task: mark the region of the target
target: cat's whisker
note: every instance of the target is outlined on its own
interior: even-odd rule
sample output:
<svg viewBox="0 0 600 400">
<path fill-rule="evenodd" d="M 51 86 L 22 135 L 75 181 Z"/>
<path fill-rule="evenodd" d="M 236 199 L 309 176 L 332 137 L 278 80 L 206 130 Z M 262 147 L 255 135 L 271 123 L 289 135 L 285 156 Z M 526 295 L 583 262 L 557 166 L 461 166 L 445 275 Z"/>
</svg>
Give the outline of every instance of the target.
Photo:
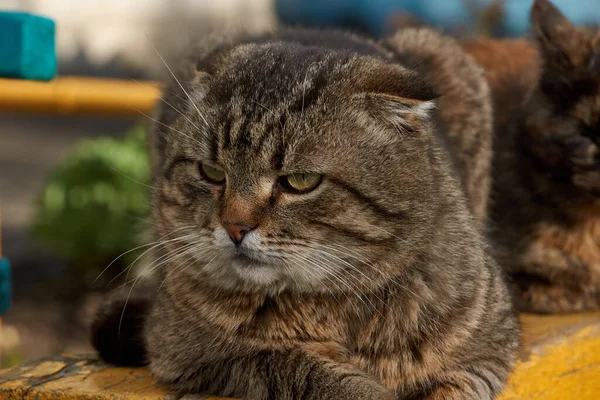
<svg viewBox="0 0 600 400">
<path fill-rule="evenodd" d="M 325 265 L 321 263 L 309 256 L 304 256 L 300 258 L 300 265 L 302 269 L 306 272 L 311 270 L 305 268 L 302 263 L 308 263 L 317 269 L 322 271 L 324 273 L 323 277 L 327 279 L 334 287 L 335 290 L 341 292 L 351 304 L 351 300 L 346 291 L 342 289 L 339 285 L 340 283 L 347 287 L 353 295 L 360 299 L 360 295 L 357 294 L 353 288 L 349 286 L 346 282 Z M 358 318 L 360 319 L 362 316 L 359 312 L 359 310 L 355 309 Z M 315 276 L 314 272 L 311 271 L 312 275 Z M 317 280 L 320 277 L 316 276 Z"/>
<path fill-rule="evenodd" d="M 322 246 L 332 251 L 335 251 L 356 260 L 362 264 L 371 268 L 376 272 L 380 274 L 382 277 L 386 277 L 385 273 L 379 268 L 374 263 L 364 256 L 357 252 L 340 245 L 333 243 L 329 243 L 328 245 L 318 244 L 316 245 Z M 337 249 L 333 246 L 340 247 Z"/>
<path fill-rule="evenodd" d="M 165 241 L 161 241 L 155 245 L 145 251 L 141 254 L 126 268 L 117 274 L 108 284 L 109 285 L 125 272 L 126 274 L 126 279 L 128 278 L 129 272 L 141 258 L 145 256 L 149 252 L 157 248 L 166 244 L 179 241 L 183 241 L 197 234 L 192 233 L 184 236 L 171 239 Z"/>
<path fill-rule="evenodd" d="M 176 82 L 188 98 L 190 102 L 194 107 L 198 113 L 199 116 L 204 122 L 208 128 L 212 128 L 208 122 L 202 114 L 198 107 L 197 106 L 194 102 L 192 98 L 182 85 L 180 81 L 173 72 L 162 56 L 159 52 L 157 48 L 153 46 L 154 50 Z"/>
<path fill-rule="evenodd" d="M 149 188 L 153 190 L 159 190 L 159 188 L 149 185 L 129 176 L 116 168 L 112 166 L 108 166 L 111 167 L 109 168 L 116 172 L 128 179 L 132 181 L 145 187 Z"/>
<path fill-rule="evenodd" d="M 363 265 L 367 266 L 371 268 L 378 273 L 387 280 L 393 283 L 404 291 L 406 291 L 415 296 L 420 298 L 426 302 L 426 299 L 416 293 L 407 287 L 402 285 L 394 279 L 389 280 L 390 278 L 384 273 L 374 264 L 365 259 L 367 261 L 361 261 Z M 377 296 L 376 297 L 383 305 L 387 307 L 387 303 Z M 330 243 L 331 247 L 336 244 Z M 338 245 L 340 247 L 345 248 L 344 246 Z M 351 252 L 353 252 L 349 249 L 345 249 Z M 334 251 L 336 249 L 330 249 Z M 351 255 L 348 256 L 352 257 Z"/>
<path fill-rule="evenodd" d="M 164 225 L 156 222 L 153 218 L 136 216 L 132 216 L 132 219 L 135 219 L 155 228 L 159 228 L 153 232 L 160 232 L 161 230 L 166 231 L 170 230 L 171 226 Z M 179 230 L 185 228 L 190 228 L 190 229 L 194 227 L 193 225 L 188 225 L 190 226 L 183 227 L 176 229 Z"/>
<path fill-rule="evenodd" d="M 191 249 L 195 246 L 197 246 L 197 243 L 190 243 L 180 247 L 179 247 L 169 251 L 165 254 L 149 263 L 136 277 L 131 280 L 127 280 L 121 287 L 125 287 L 129 284 L 133 282 L 141 276 L 143 281 L 146 276 L 150 276 L 156 270 L 167 263 L 172 261 L 186 254 Z"/>
<path fill-rule="evenodd" d="M 342 258 L 328 252 L 329 251 L 321 250 L 324 249 L 341 252 L 340 251 L 330 246 L 319 243 L 313 240 L 310 242 L 299 243 L 295 245 L 307 247 L 320 252 L 320 253 L 333 258 L 338 261 L 349 267 L 353 270 L 357 272 L 365 278 L 371 282 L 375 282 L 372 278 L 366 275 L 355 266 Z M 349 256 L 363 263 L 358 257 Z M 373 264 L 373 266 L 377 271 L 377 269 Z"/>
<path fill-rule="evenodd" d="M 193 254 L 193 251 L 198 249 L 203 241 L 198 240 L 185 244 L 182 246 L 174 249 L 163 255 L 148 265 L 143 271 L 149 270 L 146 274 L 150 274 L 157 270 L 164 265 L 170 262 L 174 259 L 188 253 L 189 252 Z"/>
<path fill-rule="evenodd" d="M 317 254 L 327 259 L 327 257 L 333 257 L 351 268 L 360 274 L 365 278 L 371 283 L 375 282 L 374 281 L 353 265 L 340 258 L 329 253 L 325 251 L 314 249 L 318 252 Z M 357 277 L 352 275 L 348 275 L 344 278 L 351 277 L 357 282 L 353 285 L 368 299 L 370 297 L 358 287 L 358 284 L 367 289 L 371 289 L 371 287 Z M 375 304 L 371 300 L 368 300 L 374 310 L 381 315 L 382 318 L 386 319 Z M 369 291 L 371 295 L 385 306 L 385 301 L 384 301 L 372 291 Z"/>
<path fill-rule="evenodd" d="M 282 125 L 280 120 L 279 122 L 282 130 L 282 141 L 287 142 L 288 138 L 287 137 L 287 133 L 286 129 L 287 127 L 287 123 L 289 119 L 289 117 L 287 114 Z"/>
<path fill-rule="evenodd" d="M 207 263 L 196 273 L 195 278 L 198 278 L 203 271 L 203 269 L 207 268 L 219 255 L 220 254 L 216 254 L 215 256 L 210 259 L 208 263 Z"/>
<path fill-rule="evenodd" d="M 289 253 L 287 258 L 283 261 L 283 265 L 285 266 L 288 271 L 290 271 L 288 267 L 288 262 L 290 262 L 304 273 L 307 273 L 313 277 L 313 278 L 318 279 L 318 275 L 313 271 L 305 267 L 305 265 L 300 261 L 306 261 L 299 254 Z M 333 293 L 329 287 L 325 288 L 333 295 Z M 324 276 L 329 282 L 334 283 L 330 280 L 328 276 Z M 290 275 L 293 275 L 293 272 L 289 272 Z M 300 287 L 299 286 L 296 282 L 296 286 Z"/>
<path fill-rule="evenodd" d="M 138 280 L 144 275 L 140 274 L 134 280 L 128 293 L 126 300 L 125 300 L 119 321 L 118 330 L 118 334 L 120 334 L 122 324 L 127 305 L 130 298 L 135 285 L 138 281 Z"/>
<path fill-rule="evenodd" d="M 200 130 L 200 128 L 188 117 L 178 109 L 165 99 L 161 97 L 156 98 L 161 101 L 171 108 L 180 115 L 184 118 L 193 126 L 197 129 Z M 128 76 L 123 76 L 121 77 L 129 79 L 141 86 L 145 86 L 145 85 L 136 79 L 133 78 Z"/>
<path fill-rule="evenodd" d="M 177 273 L 184 272 L 179 270 L 185 265 L 185 269 L 184 267 L 183 270 L 187 269 L 189 266 L 194 264 L 194 262 L 190 262 L 196 257 L 193 253 L 194 247 L 190 247 L 183 251 L 177 255 L 177 258 L 181 257 L 185 255 L 189 255 L 186 259 L 180 262 L 176 265 L 171 267 L 168 273 L 166 273 L 164 278 L 161 283 L 158 287 L 156 292 L 159 292 L 170 277 Z"/>
<path fill-rule="evenodd" d="M 255 100 L 251 100 L 253 103 L 264 109 L 270 113 L 273 113 L 273 111 L 269 108 L 261 103 Z"/>
<path fill-rule="evenodd" d="M 192 247 L 187 249 L 185 253 L 190 256 L 178 266 L 171 268 L 167 275 L 165 279 L 175 273 L 181 273 L 185 272 L 190 265 L 197 265 L 199 266 L 203 263 L 199 260 L 199 256 L 203 257 L 212 253 L 212 250 L 209 248 L 201 248 L 202 241 L 197 241 L 199 242 L 194 243 Z M 179 270 L 184 263 L 187 263 L 185 268 L 179 272 Z"/>
<path fill-rule="evenodd" d="M 120 335 L 121 328 L 124 316 L 128 302 L 130 298 L 135 285 L 138 281 L 142 275 L 138 275 L 134 280 L 128 293 L 126 300 L 125 300 L 119 321 L 118 330 L 118 334 Z"/>
<path fill-rule="evenodd" d="M 403 290 L 409 292 L 410 294 L 420 298 L 424 301 L 426 302 L 426 299 L 416 293 L 409 288 L 405 286 L 402 285 L 394 279 L 390 280 L 392 282 Z M 370 267 L 377 272 L 383 277 L 389 278 L 377 267 L 377 266 L 372 263 L 363 262 L 363 265 Z M 332 242 L 330 245 L 334 245 Z M 352 256 L 348 254 L 348 256 L 352 257 Z M 335 249 L 330 249 L 333 250 Z"/>
<path fill-rule="evenodd" d="M 145 247 L 152 246 L 156 245 L 159 241 L 144 244 L 133 248 L 124 252 L 111 261 L 99 274 L 93 281 L 94 282 L 95 282 L 113 265 L 117 260 L 126 255 L 137 250 L 141 249 Z"/>
<path fill-rule="evenodd" d="M 127 283 L 130 272 L 138 259 L 136 259 L 132 264 L 125 269 L 126 271 L 125 280 Z M 114 277 L 108 284 L 109 285 L 121 275 L 123 271 L 122 271 Z M 192 233 L 179 238 L 179 240 L 186 241 L 184 240 L 188 238 L 188 236 L 194 235 L 194 233 Z M 164 240 L 159 243 L 164 245 L 171 242 L 172 241 L 164 241 Z M 138 258 L 142 258 L 143 254 L 138 257 Z"/>
<path fill-rule="evenodd" d="M 405 285 L 404 285 L 396 280 L 395 278 L 391 278 L 390 281 L 392 283 L 398 287 L 402 290 L 407 292 L 413 296 L 414 296 L 422 301 L 426 304 L 430 304 L 430 300 L 427 299 L 421 295 L 422 294 L 417 293 Z"/>
<path fill-rule="evenodd" d="M 201 146 L 203 146 L 202 142 L 183 132 L 171 126 L 161 122 L 149 115 L 139 110 L 135 109 L 133 109 L 143 116 L 154 122 L 159 125 L 163 126 L 177 133 L 182 135 L 195 142 Z"/>
<path fill-rule="evenodd" d="M 185 103 L 186 104 L 190 103 L 190 100 L 188 98 L 184 97 L 181 96 L 174 92 L 170 92 L 168 93 L 174 96 L 178 99 Z"/>
<path fill-rule="evenodd" d="M 273 110 L 267 107 L 261 103 L 255 100 L 252 100 L 253 103 L 264 109 L 270 113 L 274 115 L 275 114 Z M 285 137 L 285 125 L 280 122 L 282 121 L 279 121 L 279 124 L 282 131 L 282 136 Z M 286 121 L 287 123 L 287 120 Z"/>
<path fill-rule="evenodd" d="M 374 280 L 366 275 L 355 266 L 352 264 L 343 259 L 328 252 L 324 250 L 321 250 L 324 248 L 330 250 L 334 250 L 329 247 L 324 245 L 317 245 L 313 244 L 311 245 L 307 245 L 307 247 L 311 248 L 318 251 L 323 254 L 324 254 L 329 257 L 331 257 L 347 266 L 353 270 L 357 272 L 365 278 L 370 282 L 374 282 Z"/>
<path fill-rule="evenodd" d="M 121 329 L 122 324 L 124 315 L 126 310 L 127 305 L 133 290 L 136 282 L 137 282 L 137 278 L 132 285 L 129 291 L 126 299 L 124 303 L 122 311 L 120 316 L 118 328 L 117 332 L 119 336 L 120 335 Z"/>
<path fill-rule="evenodd" d="M 308 75 L 308 74 L 314 63 L 311 63 L 308 67 L 305 73 L 304 79 L 302 87 L 303 92 L 302 95 L 302 101 L 301 112 L 300 117 L 298 123 L 298 128 L 302 122 L 304 114 L 305 104 L 305 98 Z"/>
<path fill-rule="evenodd" d="M 367 295 L 356 285 L 348 280 L 346 276 L 341 273 L 341 272 L 327 266 L 326 262 L 329 260 L 318 253 L 313 253 L 312 256 L 321 256 L 325 263 L 319 265 L 333 276 L 339 279 L 340 283 L 341 283 L 345 286 L 363 303 L 367 309 L 373 308 L 376 310 L 377 308 L 369 299 L 370 307 L 362 297 Z M 307 260 L 314 258 L 309 256 Z"/>
<path fill-rule="evenodd" d="M 339 292 L 350 302 L 350 298 L 344 291 L 340 291 L 337 282 L 330 278 L 329 273 L 325 270 L 326 274 L 322 276 L 333 286 L 333 290 L 328 286 L 325 287 L 330 294 L 331 298 L 341 307 L 343 307 L 336 293 Z M 302 263 L 307 261 L 305 258 L 297 254 L 290 254 L 293 259 L 288 261 L 292 261 L 295 266 L 305 272 L 309 274 L 317 280 L 321 278 L 315 272 L 308 268 Z M 334 289 L 336 292 L 335 294 Z"/>
<path fill-rule="evenodd" d="M 184 255 L 188 253 L 186 252 L 196 245 L 195 243 L 190 243 L 177 248 L 170 251 L 155 260 L 146 266 L 142 272 L 145 275 L 149 276 L 164 265 Z"/>
<path fill-rule="evenodd" d="M 354 259 L 364 264 L 369 265 L 382 275 L 384 275 L 373 263 L 364 257 L 359 253 L 347 248 L 343 246 L 338 246 L 342 248 L 340 249 L 333 248 L 336 244 L 332 243 L 328 243 L 328 245 L 323 244 L 314 239 L 311 239 L 310 243 L 305 241 L 291 242 L 286 243 L 291 244 L 302 247 L 306 247 L 315 249 L 319 248 L 337 252 Z M 339 257 L 331 254 L 331 256 L 345 263 L 353 269 L 357 268 L 346 261 Z M 361 273 L 364 277 L 369 279 L 369 277 Z M 280 244 L 277 241 L 276 244 Z"/>
<path fill-rule="evenodd" d="M 387 231 L 387 230 L 376 225 L 370 224 L 369 227 L 376 229 L 391 236 L 400 241 L 403 243 L 408 243 L 407 240 L 396 235 L 391 232 Z"/>
<path fill-rule="evenodd" d="M 163 236 L 156 241 L 146 244 L 138 246 L 125 252 L 118 256 L 109 263 L 100 273 L 94 280 L 95 283 L 101 276 L 104 273 L 119 259 L 124 256 L 132 252 L 142 248 L 154 245 L 158 243 L 163 239 L 174 233 L 184 229 L 194 227 L 191 225 L 185 226 L 174 230 Z"/>
<path fill-rule="evenodd" d="M 161 97 L 159 99 L 175 111 L 185 119 L 195 128 L 199 131 L 200 129 L 197 124 L 196 124 L 186 115 L 185 114 L 170 103 Z"/>
</svg>

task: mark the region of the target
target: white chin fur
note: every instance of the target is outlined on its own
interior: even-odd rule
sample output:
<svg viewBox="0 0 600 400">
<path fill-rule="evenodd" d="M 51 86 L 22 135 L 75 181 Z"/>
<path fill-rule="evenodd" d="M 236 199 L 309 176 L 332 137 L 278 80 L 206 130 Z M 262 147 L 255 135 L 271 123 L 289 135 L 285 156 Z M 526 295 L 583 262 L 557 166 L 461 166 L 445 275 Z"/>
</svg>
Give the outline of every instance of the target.
<svg viewBox="0 0 600 400">
<path fill-rule="evenodd" d="M 300 265 L 296 262 L 287 264 L 283 260 L 265 255 L 259 232 L 250 232 L 244 239 L 242 248 L 251 254 L 252 259 L 241 259 L 235 256 L 237 250 L 224 229 L 216 228 L 213 234 L 213 244 L 216 248 L 212 256 L 199 254 L 196 258 L 202 265 L 202 271 L 200 275 L 211 280 L 216 285 L 227 289 L 247 291 L 267 291 L 271 293 L 277 293 L 287 289 L 297 290 L 301 292 L 323 292 L 331 290 L 331 277 L 327 277 L 324 272 L 309 265 Z"/>
</svg>

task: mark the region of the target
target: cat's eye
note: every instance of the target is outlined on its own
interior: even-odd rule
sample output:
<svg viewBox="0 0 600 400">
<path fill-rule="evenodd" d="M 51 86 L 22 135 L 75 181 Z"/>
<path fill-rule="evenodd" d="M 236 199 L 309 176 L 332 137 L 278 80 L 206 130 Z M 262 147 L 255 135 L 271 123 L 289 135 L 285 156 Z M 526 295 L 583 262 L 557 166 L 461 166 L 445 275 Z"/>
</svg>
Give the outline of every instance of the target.
<svg viewBox="0 0 600 400">
<path fill-rule="evenodd" d="M 204 179 L 211 183 L 216 184 L 222 184 L 225 180 L 226 176 L 224 171 L 221 169 L 201 162 L 200 167 L 200 172 Z"/>
<path fill-rule="evenodd" d="M 296 173 L 280 177 L 280 182 L 282 187 L 288 191 L 295 193 L 305 193 L 315 189 L 319 186 L 322 181 L 322 175 L 314 173 Z"/>
</svg>

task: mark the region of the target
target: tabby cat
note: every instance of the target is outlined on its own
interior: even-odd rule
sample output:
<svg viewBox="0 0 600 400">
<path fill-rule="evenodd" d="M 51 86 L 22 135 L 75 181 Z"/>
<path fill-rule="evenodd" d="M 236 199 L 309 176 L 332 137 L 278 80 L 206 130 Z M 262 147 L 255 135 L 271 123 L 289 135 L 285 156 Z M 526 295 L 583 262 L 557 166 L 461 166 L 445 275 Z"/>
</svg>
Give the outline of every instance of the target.
<svg viewBox="0 0 600 400">
<path fill-rule="evenodd" d="M 465 47 L 485 69 L 494 99 L 495 121 L 492 203 L 490 218 L 500 252 L 500 262 L 505 265 L 518 286 L 518 305 L 522 310 L 542 312 L 565 312 L 600 309 L 600 106 L 600 30 L 573 26 L 549 0 L 535 0 L 531 14 L 535 43 L 524 40 L 484 40 L 466 43 Z"/>
<path fill-rule="evenodd" d="M 254 38 L 224 38 L 213 44 L 207 40 L 176 70 L 157 111 L 157 123 L 151 134 L 154 196 L 153 220 L 161 253 L 149 267 L 155 270 L 157 285 L 110 299 L 99 312 L 93 327 L 93 342 L 103 359 L 118 364 L 148 364 L 159 383 L 182 393 L 200 393 L 254 399 L 493 399 L 502 389 L 515 358 L 519 340 L 518 324 L 501 271 L 487 250 L 481 228 L 489 184 L 491 106 L 483 71 L 454 41 L 427 30 L 408 29 L 378 43 L 336 31 L 286 30 Z"/>
</svg>

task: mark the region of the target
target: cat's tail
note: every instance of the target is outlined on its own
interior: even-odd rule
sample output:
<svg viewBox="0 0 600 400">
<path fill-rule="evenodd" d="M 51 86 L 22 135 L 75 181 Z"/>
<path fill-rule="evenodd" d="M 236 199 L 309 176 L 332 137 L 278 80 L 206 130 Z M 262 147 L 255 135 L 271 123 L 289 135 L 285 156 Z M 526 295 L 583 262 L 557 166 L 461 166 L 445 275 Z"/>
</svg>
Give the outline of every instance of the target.
<svg viewBox="0 0 600 400">
<path fill-rule="evenodd" d="M 148 297 L 141 294 L 129 295 L 128 290 L 123 290 L 124 293 L 116 292 L 103 302 L 96 314 L 91 327 L 92 345 L 98 351 L 99 355 L 105 362 L 122 366 L 139 366 L 146 365 L 148 361 L 144 335 L 145 323 L 150 312 L 152 302 Z"/>
</svg>

